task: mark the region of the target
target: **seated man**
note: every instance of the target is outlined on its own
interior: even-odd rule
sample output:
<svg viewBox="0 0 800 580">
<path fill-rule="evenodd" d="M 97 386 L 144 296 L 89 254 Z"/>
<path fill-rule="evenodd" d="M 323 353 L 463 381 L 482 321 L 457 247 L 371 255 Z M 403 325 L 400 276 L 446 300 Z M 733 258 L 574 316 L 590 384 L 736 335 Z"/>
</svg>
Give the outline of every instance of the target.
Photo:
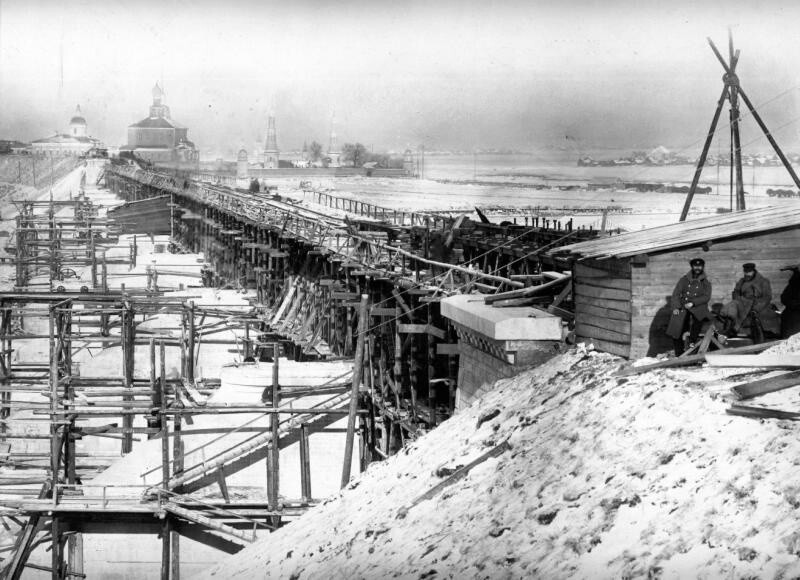
<svg viewBox="0 0 800 580">
<path fill-rule="evenodd" d="M 753 339 L 759 342 L 764 336 L 759 336 L 761 329 L 765 333 L 776 335 L 780 332 L 780 319 L 777 313 L 771 306 L 772 294 L 770 282 L 757 271 L 754 263 L 744 263 L 743 268 L 743 277 L 737 282 L 732 294 L 732 301 L 724 306 L 720 313 L 725 322 L 723 333 L 730 337 L 735 337 L 743 327 L 750 326 L 754 334 Z"/>
<path fill-rule="evenodd" d="M 673 291 L 670 303 L 672 311 L 666 333 L 668 336 L 672 337 L 676 356 L 680 356 L 685 348 L 683 337 L 684 333 L 688 330 L 690 342 L 696 342 L 705 322 L 712 319 L 707 305 L 712 295 L 712 287 L 704 272 L 704 259 L 695 258 L 690 261 L 691 270 L 680 278 Z"/>
</svg>

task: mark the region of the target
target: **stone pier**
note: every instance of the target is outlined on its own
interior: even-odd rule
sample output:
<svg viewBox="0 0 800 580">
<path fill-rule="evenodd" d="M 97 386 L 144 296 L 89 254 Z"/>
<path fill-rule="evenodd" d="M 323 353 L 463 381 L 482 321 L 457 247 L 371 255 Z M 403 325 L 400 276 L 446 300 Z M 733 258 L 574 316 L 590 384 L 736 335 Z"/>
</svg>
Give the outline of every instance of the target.
<svg viewBox="0 0 800 580">
<path fill-rule="evenodd" d="M 485 304 L 483 294 L 454 295 L 441 301 L 441 313 L 455 328 L 458 338 L 459 367 L 457 381 L 455 411 L 463 408 L 482 395 L 496 380 L 512 376 L 527 368 L 541 364 L 556 354 L 565 334 L 561 318 L 542 310 L 531 307 L 516 307 L 500 308 Z"/>
</svg>

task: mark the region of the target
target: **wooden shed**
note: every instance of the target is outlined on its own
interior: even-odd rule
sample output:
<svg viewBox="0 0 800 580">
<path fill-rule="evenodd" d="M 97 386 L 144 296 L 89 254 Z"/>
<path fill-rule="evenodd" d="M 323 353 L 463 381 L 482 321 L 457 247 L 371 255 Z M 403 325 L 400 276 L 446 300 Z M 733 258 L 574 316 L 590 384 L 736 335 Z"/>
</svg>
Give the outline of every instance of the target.
<svg viewBox="0 0 800 580">
<path fill-rule="evenodd" d="M 673 342 L 665 333 L 670 314 L 669 299 L 676 283 L 690 269 L 689 260 L 697 256 L 706 261 L 705 271 L 712 284 L 712 299 L 709 307 L 713 309 L 730 300 L 735 283 L 742 275 L 742 263 L 755 262 L 758 270 L 771 282 L 774 305 L 781 306 L 779 297 L 792 273 L 780 269 L 800 262 L 800 204 L 722 214 L 564 246 L 552 251 L 551 255 L 571 258 L 573 265 L 573 291 L 577 339 L 594 343 L 597 349 L 634 359 L 669 351 Z"/>
</svg>

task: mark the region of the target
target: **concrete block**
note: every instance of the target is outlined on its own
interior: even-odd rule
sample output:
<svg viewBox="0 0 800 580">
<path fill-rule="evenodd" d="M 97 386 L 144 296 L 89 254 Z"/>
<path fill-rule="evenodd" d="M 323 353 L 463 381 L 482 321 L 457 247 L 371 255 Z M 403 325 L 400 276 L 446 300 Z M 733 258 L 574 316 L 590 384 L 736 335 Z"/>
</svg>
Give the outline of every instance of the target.
<svg viewBox="0 0 800 580">
<path fill-rule="evenodd" d="M 457 295 L 445 298 L 441 302 L 441 312 L 443 316 L 475 332 L 494 340 L 562 340 L 562 322 L 560 317 L 531 307 L 498 308 L 484 303 L 484 294 L 470 294 L 468 295 Z"/>
</svg>

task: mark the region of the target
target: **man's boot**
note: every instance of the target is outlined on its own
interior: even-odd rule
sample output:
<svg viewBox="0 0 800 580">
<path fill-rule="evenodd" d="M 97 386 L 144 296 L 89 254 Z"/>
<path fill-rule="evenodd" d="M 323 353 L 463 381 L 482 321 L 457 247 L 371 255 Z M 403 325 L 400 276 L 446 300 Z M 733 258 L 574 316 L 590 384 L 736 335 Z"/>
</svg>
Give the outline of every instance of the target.
<svg viewBox="0 0 800 580">
<path fill-rule="evenodd" d="M 726 318 L 724 326 L 722 330 L 722 334 L 729 338 L 735 338 L 739 332 L 735 329 L 735 325 L 734 320 L 730 318 Z"/>
</svg>

